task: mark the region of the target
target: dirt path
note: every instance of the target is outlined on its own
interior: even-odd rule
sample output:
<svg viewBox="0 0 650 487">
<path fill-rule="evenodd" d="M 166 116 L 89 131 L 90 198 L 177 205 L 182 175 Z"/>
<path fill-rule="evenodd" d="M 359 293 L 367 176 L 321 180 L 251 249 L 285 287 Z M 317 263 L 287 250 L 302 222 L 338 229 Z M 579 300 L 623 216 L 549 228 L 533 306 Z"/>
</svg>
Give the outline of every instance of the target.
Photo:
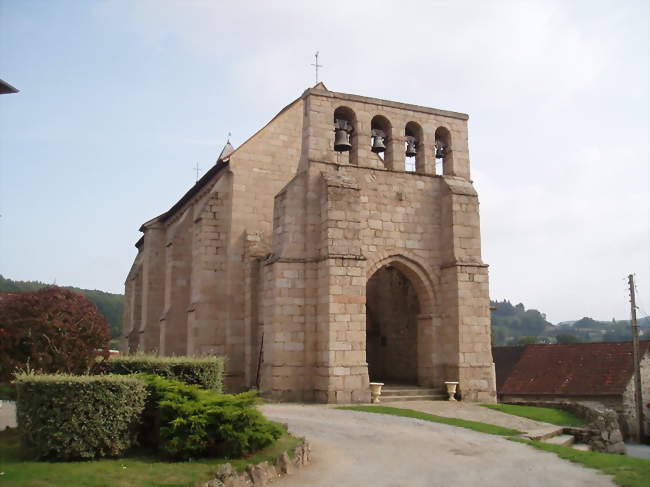
<svg viewBox="0 0 650 487">
<path fill-rule="evenodd" d="M 288 423 L 291 432 L 308 438 L 312 447 L 313 465 L 275 484 L 282 487 L 432 487 L 436 486 L 473 487 L 518 487 L 525 486 L 610 487 L 614 485 L 608 477 L 560 459 L 556 455 L 545 452 L 498 437 L 440 424 L 392 416 L 339 410 L 317 405 L 276 404 L 262 406 L 262 411 L 272 420 Z"/>
</svg>

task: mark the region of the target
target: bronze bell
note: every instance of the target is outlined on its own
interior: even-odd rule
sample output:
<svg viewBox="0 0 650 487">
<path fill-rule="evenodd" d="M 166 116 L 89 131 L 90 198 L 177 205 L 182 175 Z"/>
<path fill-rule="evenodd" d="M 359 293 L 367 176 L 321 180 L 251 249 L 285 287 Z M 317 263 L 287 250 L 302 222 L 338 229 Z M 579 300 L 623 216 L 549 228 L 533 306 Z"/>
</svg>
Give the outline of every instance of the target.
<svg viewBox="0 0 650 487">
<path fill-rule="evenodd" d="M 382 130 L 373 129 L 372 132 L 373 137 L 373 141 L 371 151 L 375 153 L 379 153 L 383 152 L 387 149 L 384 144 L 385 134 Z"/>
<path fill-rule="evenodd" d="M 353 129 L 351 125 L 347 120 L 343 119 L 335 119 L 335 135 L 334 150 L 338 152 L 343 152 L 351 150 L 351 146 L 349 134 L 351 133 Z"/>
<path fill-rule="evenodd" d="M 436 151 L 435 154 L 435 158 L 438 159 L 442 159 L 445 157 L 446 153 L 446 146 L 439 140 L 437 140 L 435 144 Z"/>
<path fill-rule="evenodd" d="M 351 150 L 351 144 L 349 140 L 349 135 L 347 131 L 343 129 L 335 129 L 335 135 L 334 150 L 338 152 L 343 152 Z"/>
<path fill-rule="evenodd" d="M 411 136 L 407 136 L 405 137 L 406 145 L 406 151 L 405 153 L 406 157 L 412 157 L 416 156 L 417 152 L 416 145 L 416 141 L 415 137 Z"/>
</svg>

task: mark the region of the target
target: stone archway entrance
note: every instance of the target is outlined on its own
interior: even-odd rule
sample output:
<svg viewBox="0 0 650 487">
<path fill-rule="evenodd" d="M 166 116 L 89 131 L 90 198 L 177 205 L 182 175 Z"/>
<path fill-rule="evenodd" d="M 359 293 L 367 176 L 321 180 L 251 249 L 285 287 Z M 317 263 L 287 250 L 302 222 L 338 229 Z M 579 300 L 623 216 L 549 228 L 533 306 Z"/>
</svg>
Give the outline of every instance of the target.
<svg viewBox="0 0 650 487">
<path fill-rule="evenodd" d="M 418 317 L 421 311 L 418 296 L 414 285 L 403 272 L 393 265 L 387 265 L 378 269 L 368 280 L 366 290 L 366 355 L 370 381 L 378 381 L 387 383 L 410 384 L 418 384 Z"/>
</svg>

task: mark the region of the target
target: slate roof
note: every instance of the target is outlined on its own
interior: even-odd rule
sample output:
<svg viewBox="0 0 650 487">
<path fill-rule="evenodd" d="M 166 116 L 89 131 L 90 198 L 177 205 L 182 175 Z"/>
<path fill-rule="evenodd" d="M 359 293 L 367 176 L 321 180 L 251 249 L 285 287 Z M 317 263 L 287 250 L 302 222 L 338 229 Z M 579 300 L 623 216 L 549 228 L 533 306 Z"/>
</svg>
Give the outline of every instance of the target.
<svg viewBox="0 0 650 487">
<path fill-rule="evenodd" d="M 633 375 L 632 342 L 620 342 L 614 343 L 600 342 L 598 343 L 542 345 L 527 345 L 509 376 L 497 390 L 498 394 L 513 395 L 554 395 L 573 396 L 618 395 L 622 394 Z M 649 352 L 650 341 L 640 341 L 640 358 Z"/>
<path fill-rule="evenodd" d="M 226 157 L 233 153 L 235 149 L 232 145 L 229 140 L 228 140 L 225 145 L 220 154 L 218 157 L 217 162 L 220 161 L 225 160 Z"/>
<path fill-rule="evenodd" d="M 20 91 L 8 83 L 0 79 L 0 94 L 4 94 L 17 93 Z"/>
</svg>

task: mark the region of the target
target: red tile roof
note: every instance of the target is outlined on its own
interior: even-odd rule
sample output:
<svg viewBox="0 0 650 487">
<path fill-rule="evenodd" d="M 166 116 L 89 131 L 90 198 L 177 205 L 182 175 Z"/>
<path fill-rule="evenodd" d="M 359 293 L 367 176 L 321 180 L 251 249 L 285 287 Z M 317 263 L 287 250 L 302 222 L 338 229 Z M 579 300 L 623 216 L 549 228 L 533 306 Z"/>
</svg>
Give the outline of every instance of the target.
<svg viewBox="0 0 650 487">
<path fill-rule="evenodd" d="M 493 360 L 495 364 L 496 383 L 497 391 L 500 391 L 507 378 L 509 377 L 518 361 L 525 350 L 525 346 L 500 346 L 492 348 Z"/>
<path fill-rule="evenodd" d="M 633 374 L 632 342 L 622 342 L 616 343 L 600 342 L 598 343 L 542 345 L 527 345 L 518 362 L 499 390 L 498 394 L 513 395 L 618 395 L 623 393 Z M 649 351 L 650 341 L 640 341 L 640 356 L 643 357 Z"/>
</svg>

